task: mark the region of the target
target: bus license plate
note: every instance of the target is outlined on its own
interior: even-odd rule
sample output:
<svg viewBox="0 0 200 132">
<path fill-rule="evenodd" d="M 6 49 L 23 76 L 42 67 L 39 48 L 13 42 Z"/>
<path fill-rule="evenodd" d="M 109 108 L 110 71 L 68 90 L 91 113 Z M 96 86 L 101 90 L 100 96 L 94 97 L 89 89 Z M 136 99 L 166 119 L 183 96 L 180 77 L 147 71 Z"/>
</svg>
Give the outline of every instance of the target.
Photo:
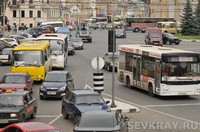
<svg viewBox="0 0 200 132">
<path fill-rule="evenodd" d="M 50 91 L 46 93 L 49 95 L 56 95 L 56 92 Z"/>
</svg>

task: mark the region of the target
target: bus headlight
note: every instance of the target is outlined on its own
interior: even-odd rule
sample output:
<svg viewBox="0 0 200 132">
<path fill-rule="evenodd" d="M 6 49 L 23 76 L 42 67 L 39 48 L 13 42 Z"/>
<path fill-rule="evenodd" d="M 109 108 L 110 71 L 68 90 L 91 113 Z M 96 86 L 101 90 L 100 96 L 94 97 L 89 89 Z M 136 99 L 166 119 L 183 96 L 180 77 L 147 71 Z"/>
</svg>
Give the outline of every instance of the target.
<svg viewBox="0 0 200 132">
<path fill-rule="evenodd" d="M 11 112 L 10 117 L 18 117 L 18 114 L 14 113 L 12 113 Z"/>
</svg>

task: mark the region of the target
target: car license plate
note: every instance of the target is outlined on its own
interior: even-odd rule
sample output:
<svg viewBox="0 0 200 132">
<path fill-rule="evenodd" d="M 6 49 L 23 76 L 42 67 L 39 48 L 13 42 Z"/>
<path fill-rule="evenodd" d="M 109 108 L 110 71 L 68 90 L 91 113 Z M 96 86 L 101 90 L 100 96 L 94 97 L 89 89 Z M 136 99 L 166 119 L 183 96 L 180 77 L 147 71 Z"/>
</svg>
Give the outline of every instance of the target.
<svg viewBox="0 0 200 132">
<path fill-rule="evenodd" d="M 178 93 L 178 95 L 187 95 L 187 93 Z"/>
<path fill-rule="evenodd" d="M 1 118 L 0 123 L 8 123 L 8 120 L 4 120 L 2 119 Z"/>
<path fill-rule="evenodd" d="M 56 92 L 52 91 L 48 91 L 47 94 L 50 95 L 56 95 Z"/>
</svg>

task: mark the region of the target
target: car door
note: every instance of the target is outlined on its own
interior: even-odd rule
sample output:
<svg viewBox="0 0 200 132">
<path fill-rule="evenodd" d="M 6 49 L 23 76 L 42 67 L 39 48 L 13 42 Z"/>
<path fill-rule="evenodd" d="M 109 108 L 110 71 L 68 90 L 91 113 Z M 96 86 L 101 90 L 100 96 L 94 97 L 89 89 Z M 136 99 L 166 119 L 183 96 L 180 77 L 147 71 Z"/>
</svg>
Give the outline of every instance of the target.
<svg viewBox="0 0 200 132">
<path fill-rule="evenodd" d="M 71 93 L 70 94 L 67 99 L 66 101 L 65 99 L 66 103 L 65 101 L 66 105 L 66 110 L 70 117 L 74 117 L 74 113 L 75 101 L 75 95 Z"/>
<path fill-rule="evenodd" d="M 27 94 L 26 93 L 26 97 L 25 97 L 28 102 L 26 108 L 28 113 L 28 117 L 29 116 L 33 113 L 36 108 L 35 109 L 36 103 L 36 101 L 32 96 L 30 92 Z"/>
<path fill-rule="evenodd" d="M 118 111 L 116 113 L 116 117 L 117 123 L 120 127 L 120 131 L 118 132 L 128 132 L 128 127 L 127 123 L 122 114 Z"/>
<path fill-rule="evenodd" d="M 73 90 L 74 88 L 74 84 L 73 79 L 71 73 L 68 72 L 67 75 L 67 80 L 66 80 L 67 82 L 67 86 L 69 90 Z"/>
</svg>

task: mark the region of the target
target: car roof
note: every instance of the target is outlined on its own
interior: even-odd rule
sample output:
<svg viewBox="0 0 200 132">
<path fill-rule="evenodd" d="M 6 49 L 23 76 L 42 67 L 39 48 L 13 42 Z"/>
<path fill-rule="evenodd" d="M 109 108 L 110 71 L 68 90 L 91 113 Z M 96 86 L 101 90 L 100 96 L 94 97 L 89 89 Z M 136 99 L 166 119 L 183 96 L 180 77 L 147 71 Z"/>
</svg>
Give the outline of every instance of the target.
<svg viewBox="0 0 200 132">
<path fill-rule="evenodd" d="M 55 127 L 49 124 L 41 122 L 25 122 L 21 123 L 17 123 L 14 125 L 21 127 L 26 130 L 32 131 L 45 130 L 50 130 L 57 129 Z"/>
<path fill-rule="evenodd" d="M 21 75 L 26 76 L 28 74 L 25 72 L 11 72 L 9 73 L 4 74 L 7 75 Z"/>
<path fill-rule="evenodd" d="M 25 95 L 31 92 L 29 91 L 16 91 L 18 90 L 14 91 L 14 90 L 11 92 L 4 92 L 0 94 L 0 96 L 3 95 Z"/>
<path fill-rule="evenodd" d="M 14 48 L 3 48 L 5 49 L 1 49 L 4 50 L 12 50 Z"/>
<path fill-rule="evenodd" d="M 116 129 L 115 126 L 117 126 L 115 115 L 116 115 L 116 111 L 109 111 L 97 110 L 95 111 L 88 111 L 84 112 L 78 125 L 78 130 L 82 130 L 86 129 L 91 130 L 91 128 L 96 129 L 102 130 L 109 129 Z"/>
<path fill-rule="evenodd" d="M 51 71 L 46 74 L 66 74 L 70 71 Z"/>
<path fill-rule="evenodd" d="M 88 94 L 86 95 L 91 94 L 100 94 L 94 91 L 95 90 L 85 89 L 77 89 L 72 91 L 71 92 L 77 95 L 83 95 Z"/>
</svg>

